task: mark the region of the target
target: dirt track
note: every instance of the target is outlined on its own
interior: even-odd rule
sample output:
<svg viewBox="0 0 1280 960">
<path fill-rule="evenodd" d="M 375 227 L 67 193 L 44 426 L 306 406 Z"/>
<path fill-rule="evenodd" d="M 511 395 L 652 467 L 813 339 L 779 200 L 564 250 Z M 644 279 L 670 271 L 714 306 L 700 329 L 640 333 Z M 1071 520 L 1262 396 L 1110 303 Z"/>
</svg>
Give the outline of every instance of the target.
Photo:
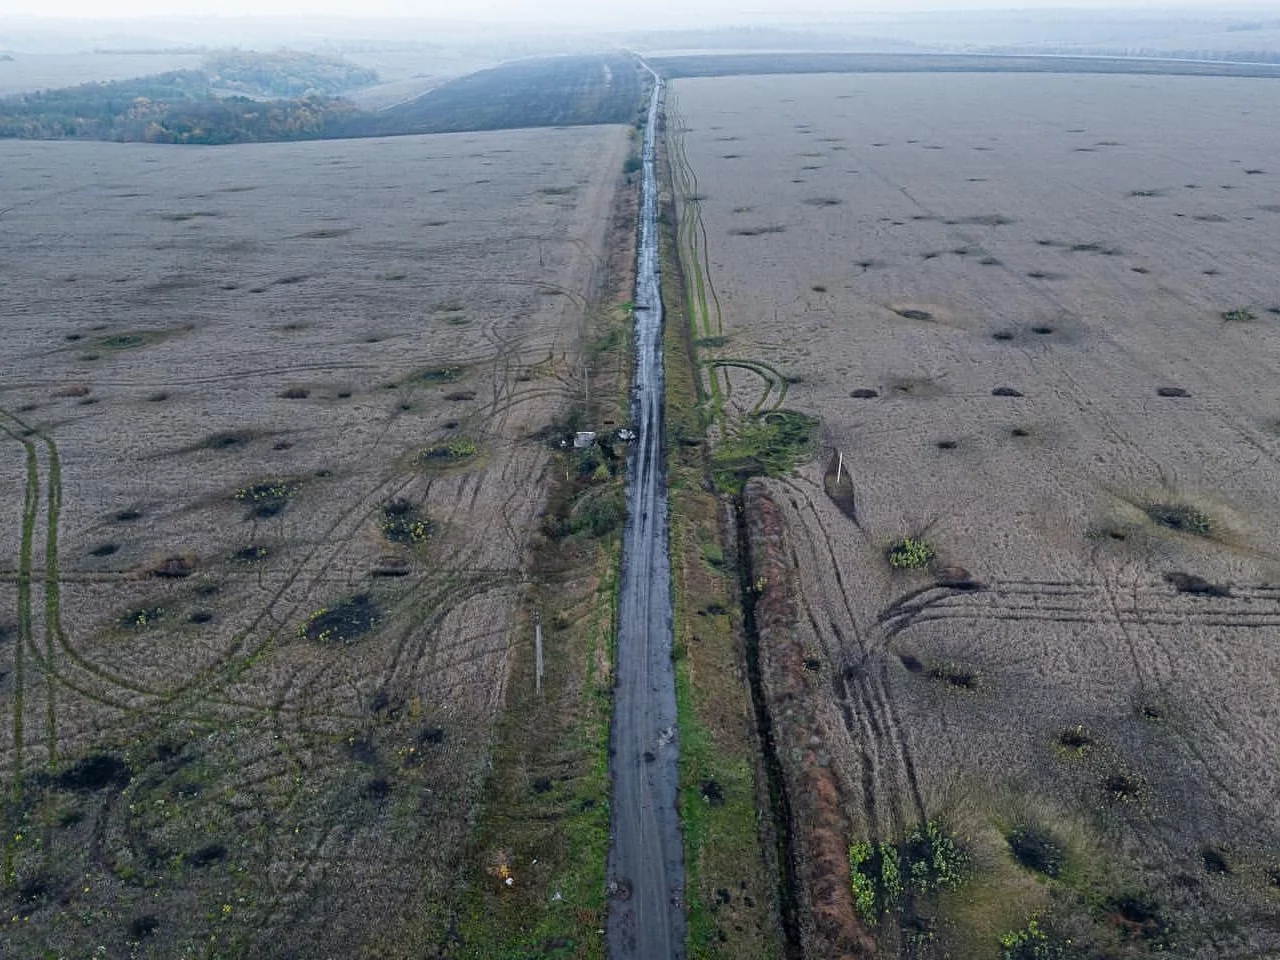
<svg viewBox="0 0 1280 960">
<path fill-rule="evenodd" d="M 671 577 L 663 422 L 664 382 L 662 348 L 663 311 L 659 276 L 657 179 L 655 168 L 655 140 L 662 85 L 654 84 L 643 147 L 643 179 L 635 306 L 636 365 L 633 406 L 636 434 L 628 466 L 628 511 L 618 608 L 617 673 L 611 741 L 613 785 L 612 828 L 609 875 L 615 887 L 609 913 L 610 955 L 654 960 L 684 956 L 683 847 L 676 804 L 678 748 L 675 682 L 672 654 Z"/>
</svg>

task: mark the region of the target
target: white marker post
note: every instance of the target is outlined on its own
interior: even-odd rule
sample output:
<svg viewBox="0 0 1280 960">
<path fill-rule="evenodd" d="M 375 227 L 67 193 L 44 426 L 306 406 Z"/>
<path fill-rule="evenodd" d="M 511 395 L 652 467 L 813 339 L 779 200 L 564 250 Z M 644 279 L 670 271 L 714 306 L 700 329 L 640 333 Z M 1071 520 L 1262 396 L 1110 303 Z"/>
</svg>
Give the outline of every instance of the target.
<svg viewBox="0 0 1280 960">
<path fill-rule="evenodd" d="M 838 490 L 842 472 L 843 458 L 843 453 L 839 451 L 838 460 L 836 480 L 835 482 Z"/>
</svg>

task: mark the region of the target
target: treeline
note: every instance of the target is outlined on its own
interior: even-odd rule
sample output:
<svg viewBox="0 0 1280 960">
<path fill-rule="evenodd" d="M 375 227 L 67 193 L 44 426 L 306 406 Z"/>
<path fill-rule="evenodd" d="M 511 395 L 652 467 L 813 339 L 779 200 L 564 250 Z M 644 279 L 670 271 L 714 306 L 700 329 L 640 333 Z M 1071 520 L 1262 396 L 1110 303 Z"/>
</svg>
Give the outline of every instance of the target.
<svg viewBox="0 0 1280 960">
<path fill-rule="evenodd" d="M 378 82 L 378 72 L 340 58 L 293 51 L 281 51 L 274 53 L 224 51 L 205 57 L 204 68 L 212 84 L 222 90 L 250 95 L 286 99 L 315 94 L 333 96 Z"/>
<path fill-rule="evenodd" d="M 209 77 L 198 71 L 176 71 L 145 78 L 86 85 L 0 98 L 0 137 L 38 139 L 68 138 L 161 143 L 219 144 L 320 138 L 340 126 L 358 111 L 347 101 L 315 94 L 288 100 L 255 101 L 243 96 L 220 97 L 211 93 Z"/>
</svg>

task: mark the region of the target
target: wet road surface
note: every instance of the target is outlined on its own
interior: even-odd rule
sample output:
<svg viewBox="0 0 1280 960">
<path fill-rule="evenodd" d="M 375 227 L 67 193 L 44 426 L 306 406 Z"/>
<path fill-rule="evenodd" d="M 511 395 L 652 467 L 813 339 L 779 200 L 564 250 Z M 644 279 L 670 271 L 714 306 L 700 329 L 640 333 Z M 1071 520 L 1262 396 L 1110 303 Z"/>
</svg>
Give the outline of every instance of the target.
<svg viewBox="0 0 1280 960">
<path fill-rule="evenodd" d="M 642 191 L 635 299 L 635 367 L 632 404 L 636 436 L 628 466 L 628 516 L 624 539 L 618 614 L 618 658 L 612 733 L 612 841 L 609 859 L 608 943 L 613 959 L 664 960 L 684 957 L 683 848 L 676 802 L 678 786 L 675 681 L 673 661 L 667 490 L 663 448 L 662 308 L 659 272 L 655 141 L 661 82 L 655 74 L 643 146 Z"/>
</svg>

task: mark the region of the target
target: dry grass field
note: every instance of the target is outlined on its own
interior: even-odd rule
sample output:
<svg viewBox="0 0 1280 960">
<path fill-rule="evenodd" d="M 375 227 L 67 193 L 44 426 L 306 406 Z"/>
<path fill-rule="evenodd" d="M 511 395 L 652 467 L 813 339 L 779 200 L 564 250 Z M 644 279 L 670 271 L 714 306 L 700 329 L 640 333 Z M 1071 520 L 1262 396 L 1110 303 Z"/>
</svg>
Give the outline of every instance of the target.
<svg viewBox="0 0 1280 960">
<path fill-rule="evenodd" d="M 685 270 L 705 384 L 723 447 L 776 409 L 817 417 L 821 452 L 794 476 L 750 482 L 746 491 L 763 678 L 790 798 L 806 955 L 946 957 L 1265 957 L 1280 950 L 1280 510 L 1280 277 L 1273 262 L 1280 229 L 1280 85 L 1267 81 L 1129 76 L 751 76 L 676 81 L 667 108 Z"/>
<path fill-rule="evenodd" d="M 460 862 L 515 644 L 527 644 L 521 601 L 532 537 L 545 503 L 552 443 L 536 438 L 580 397 L 584 322 L 602 288 L 612 210 L 630 140 L 617 126 L 190 150 L 80 143 L 1 143 L 0 292 L 0 512 L 0 782 L 5 792 L 0 937 L 13 956 L 406 956 L 398 931 L 444 929 L 446 895 L 470 867 Z"/>
</svg>

